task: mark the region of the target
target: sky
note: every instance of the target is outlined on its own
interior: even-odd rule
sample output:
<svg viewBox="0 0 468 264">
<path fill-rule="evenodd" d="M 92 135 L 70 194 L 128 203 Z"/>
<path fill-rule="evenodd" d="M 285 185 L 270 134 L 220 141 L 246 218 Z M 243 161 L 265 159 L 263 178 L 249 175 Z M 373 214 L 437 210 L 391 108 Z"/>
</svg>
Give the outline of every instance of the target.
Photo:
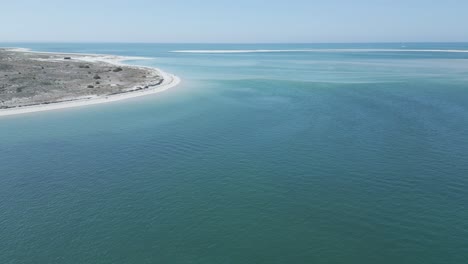
<svg viewBox="0 0 468 264">
<path fill-rule="evenodd" d="M 296 0 L 164 0 L 43 0 L 0 0 L 0 42 L 141 42 L 164 43 L 283 43 L 378 42 L 468 42 L 468 0 Z"/>
</svg>

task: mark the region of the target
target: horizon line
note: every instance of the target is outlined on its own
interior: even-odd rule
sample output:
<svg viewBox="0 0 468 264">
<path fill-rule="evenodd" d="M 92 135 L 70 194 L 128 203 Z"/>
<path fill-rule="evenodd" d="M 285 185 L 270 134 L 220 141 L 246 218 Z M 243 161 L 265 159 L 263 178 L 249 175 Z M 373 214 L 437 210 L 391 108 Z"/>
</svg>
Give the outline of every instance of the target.
<svg viewBox="0 0 468 264">
<path fill-rule="evenodd" d="M 36 43 L 51 44 L 55 43 L 60 44 L 117 44 L 235 44 L 239 45 L 260 44 L 400 44 L 404 43 L 406 44 L 437 43 L 441 44 L 446 43 L 468 44 L 468 41 L 396 41 L 368 42 L 144 42 L 136 41 L 132 42 L 122 41 L 0 41 L 0 43 Z"/>
</svg>

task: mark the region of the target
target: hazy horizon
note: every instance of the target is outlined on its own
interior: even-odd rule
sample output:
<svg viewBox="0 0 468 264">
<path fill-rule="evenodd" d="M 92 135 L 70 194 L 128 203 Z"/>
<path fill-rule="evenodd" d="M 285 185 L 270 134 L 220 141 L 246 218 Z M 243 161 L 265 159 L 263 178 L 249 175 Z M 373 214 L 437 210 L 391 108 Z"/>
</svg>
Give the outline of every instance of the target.
<svg viewBox="0 0 468 264">
<path fill-rule="evenodd" d="M 274 45 L 278 44 L 279 45 L 283 44 L 300 45 L 328 44 L 418 44 L 431 43 L 435 44 L 440 43 L 442 44 L 447 43 L 461 44 L 468 43 L 468 41 L 404 41 L 382 42 L 155 42 L 133 41 L 135 42 L 129 41 L 35 41 L 33 40 L 29 41 L 26 40 L 22 41 L 0 41 L 0 43 L 6 44 L 10 43 L 14 44 L 16 43 L 20 44 L 22 43 L 27 44 L 31 43 L 32 44 L 36 43 L 53 44 L 55 43 L 60 44 L 173 44 L 202 45 L 206 44 L 221 45 L 255 45 L 259 44 Z"/>
<path fill-rule="evenodd" d="M 464 27 L 468 22 L 465 12 L 468 8 L 468 3 L 451 0 L 440 3 L 430 3 L 420 0 L 410 1 L 360 0 L 351 2 L 338 0 L 324 1 L 310 1 L 300 0 L 284 2 L 271 2 L 260 0 L 217 1 L 211 0 L 201 2 L 191 1 L 158 1 L 136 0 L 131 2 L 120 0 L 66 2 L 55 0 L 47 0 L 39 2 L 31 0 L 20 0 L 2 3 L 2 14 L 0 22 L 4 26 L 0 32 L 0 42 L 25 42 L 124 43 L 231 43 L 236 44 L 271 43 L 387 43 L 450 42 L 468 42 L 468 35 Z"/>
</svg>

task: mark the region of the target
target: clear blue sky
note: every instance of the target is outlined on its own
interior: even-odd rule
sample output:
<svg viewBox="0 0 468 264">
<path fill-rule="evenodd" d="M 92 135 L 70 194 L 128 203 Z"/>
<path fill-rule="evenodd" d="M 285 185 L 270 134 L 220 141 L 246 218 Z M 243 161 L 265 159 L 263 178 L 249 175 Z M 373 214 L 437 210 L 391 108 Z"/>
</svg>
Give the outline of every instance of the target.
<svg viewBox="0 0 468 264">
<path fill-rule="evenodd" d="M 1 0 L 0 9 L 0 42 L 17 41 L 116 42 L 297 42 L 357 42 L 468 41 L 468 0 L 282 0 L 165 0 L 126 0 Z"/>
</svg>

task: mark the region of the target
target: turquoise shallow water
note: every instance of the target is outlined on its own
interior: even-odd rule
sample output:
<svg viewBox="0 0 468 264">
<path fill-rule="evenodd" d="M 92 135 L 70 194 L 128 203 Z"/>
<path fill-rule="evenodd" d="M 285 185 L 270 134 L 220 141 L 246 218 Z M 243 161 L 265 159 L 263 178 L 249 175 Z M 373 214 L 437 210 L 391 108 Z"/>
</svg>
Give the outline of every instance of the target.
<svg viewBox="0 0 468 264">
<path fill-rule="evenodd" d="M 157 66 L 183 78 L 181 85 L 164 93 L 108 104 L 0 118 L 0 263 L 361 263 L 468 263 L 468 53 L 452 52 L 392 51 L 388 49 L 449 50 L 468 50 L 468 44 L 333 44 L 269 45 L 141 44 L 40 44 L 8 43 L 0 46 L 20 46 L 45 51 L 99 53 L 153 57 L 149 60 L 128 62 L 142 65 Z M 175 50 L 216 50 L 364 49 L 368 51 L 346 51 L 216 54 L 171 53 Z"/>
</svg>

